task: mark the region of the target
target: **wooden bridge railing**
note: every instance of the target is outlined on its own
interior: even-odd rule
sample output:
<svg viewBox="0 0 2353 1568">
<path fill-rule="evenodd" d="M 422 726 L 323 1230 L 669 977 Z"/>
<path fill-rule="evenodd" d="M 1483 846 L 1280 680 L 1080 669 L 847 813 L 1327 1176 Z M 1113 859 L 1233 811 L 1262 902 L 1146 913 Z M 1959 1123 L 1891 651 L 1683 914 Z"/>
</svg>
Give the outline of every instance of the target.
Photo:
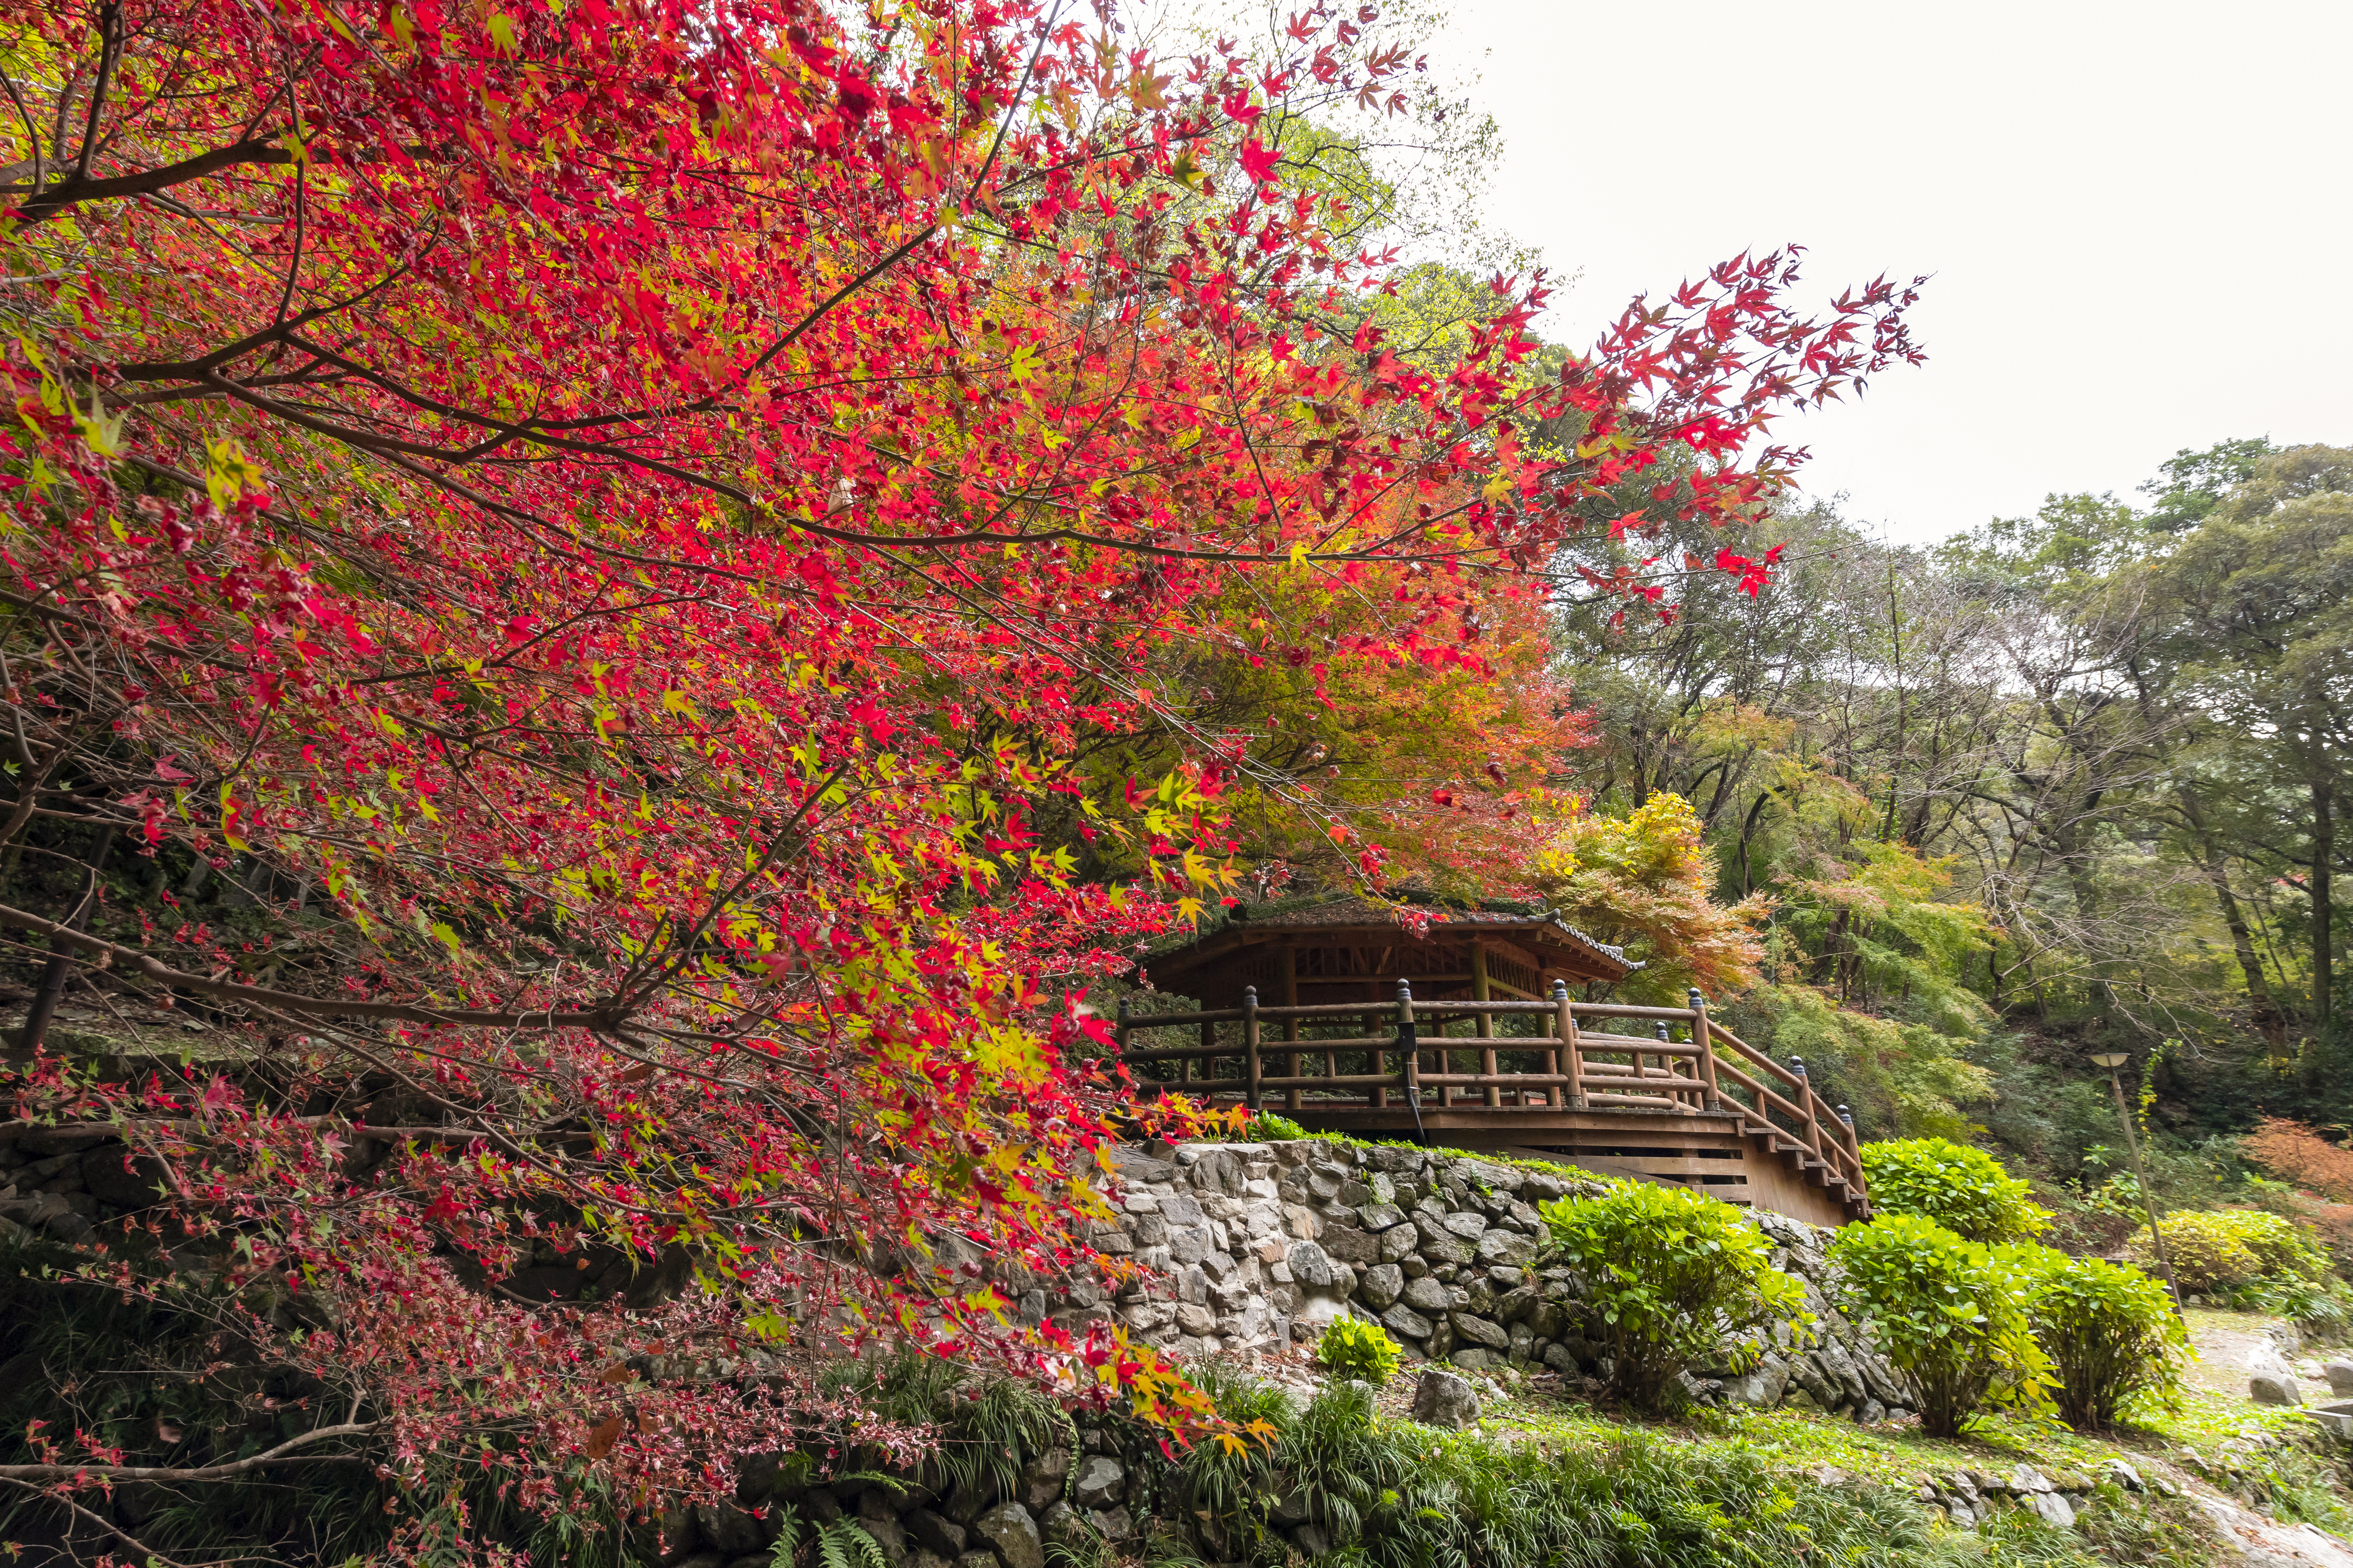
<svg viewBox="0 0 2353 1568">
<path fill-rule="evenodd" d="M 1143 1016 L 1130 1014 L 1123 1001 L 1116 1028 L 1121 1053 L 1140 1094 L 1180 1093 L 1261 1109 L 1277 1096 L 1284 1110 L 1395 1110 L 1402 1115 L 1457 1108 L 1737 1113 L 1751 1132 L 1768 1132 L 1862 1192 L 1857 1137 L 1846 1108 L 1832 1109 L 1814 1091 L 1801 1058 L 1778 1063 L 1713 1020 L 1696 989 L 1683 1009 L 1572 1001 L 1558 983 L 1550 999 L 1416 1002 L 1402 981 L 1394 1005 L 1347 1003 L 1261 1006 L 1251 988 L 1240 1007 Z M 1198 1029 L 1198 1046 L 1131 1045 L 1136 1030 Z M 1650 1026 L 1650 1037 L 1619 1028 Z"/>
</svg>

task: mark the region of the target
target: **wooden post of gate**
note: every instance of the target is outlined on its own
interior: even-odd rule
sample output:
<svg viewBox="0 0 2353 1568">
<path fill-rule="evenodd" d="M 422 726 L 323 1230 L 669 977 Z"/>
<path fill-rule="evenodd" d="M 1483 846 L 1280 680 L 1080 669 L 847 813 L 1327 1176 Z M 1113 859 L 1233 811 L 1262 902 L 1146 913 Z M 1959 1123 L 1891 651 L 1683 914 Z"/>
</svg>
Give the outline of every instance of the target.
<svg viewBox="0 0 2353 1568">
<path fill-rule="evenodd" d="M 1243 994 L 1243 1045 L 1246 1057 L 1246 1105 L 1254 1115 L 1261 1108 L 1261 1027 L 1257 1015 L 1258 999 L 1255 986 L 1245 986 Z"/>
<path fill-rule="evenodd" d="M 1553 994 L 1556 1034 L 1560 1042 L 1562 1069 L 1569 1080 L 1567 1087 L 1567 1105 L 1579 1110 L 1588 1107 L 1582 1071 L 1581 1051 L 1577 1037 L 1576 1026 L 1566 982 L 1556 979 Z"/>
<path fill-rule="evenodd" d="M 1215 1051 L 1217 1044 L 1217 1026 L 1214 1021 L 1205 1020 L 1198 1025 L 1199 1043 L 1205 1053 Z M 1188 1090 L 1194 1079 L 1195 1061 L 1187 1059 L 1181 1066 L 1181 1081 Z M 1214 1076 L 1214 1056 L 1206 1054 L 1199 1058 L 1200 1074 L 1205 1078 Z"/>
<path fill-rule="evenodd" d="M 1699 1074 L 1705 1085 L 1704 1097 L 1705 1108 L 1714 1112 L 1724 1109 L 1718 1084 L 1715 1058 L 1713 1051 L 1712 1032 L 1703 994 L 1696 986 L 1688 990 L 1688 1000 L 1694 1014 L 1693 1041 L 1700 1049 Z"/>
</svg>

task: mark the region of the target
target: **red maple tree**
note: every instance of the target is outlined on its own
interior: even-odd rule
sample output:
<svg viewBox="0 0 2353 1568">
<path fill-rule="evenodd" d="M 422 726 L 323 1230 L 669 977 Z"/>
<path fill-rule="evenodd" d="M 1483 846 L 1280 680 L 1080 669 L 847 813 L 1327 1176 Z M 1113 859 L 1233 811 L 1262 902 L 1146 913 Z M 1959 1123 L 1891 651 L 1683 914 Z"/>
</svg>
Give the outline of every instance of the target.
<svg viewBox="0 0 2353 1568">
<path fill-rule="evenodd" d="M 192 1067 L 95 1078 L 44 1037 L 46 985 L 6 1082 L 21 1125 L 103 1127 L 161 1200 L 67 1251 L 81 1281 L 206 1319 L 298 1393 L 282 1463 L 347 1452 L 379 1464 L 410 1554 L 466 1534 L 426 1498 L 462 1455 L 527 1508 L 556 1508 L 589 1476 L 636 1511 L 724 1491 L 730 1461 L 796 1421 L 886 1444 L 912 1439 L 818 1394 L 824 1360 L 875 1334 L 984 1357 L 1193 1422 L 1198 1402 L 1096 1312 L 1011 1321 L 1025 1284 L 1083 1271 L 1120 1084 L 1066 1053 L 1095 1024 L 1067 982 L 1229 889 L 1221 802 L 1257 762 L 1166 678 L 1168 650 L 1198 646 L 1323 677 L 1335 647 L 1409 670 L 1486 670 L 1477 632 L 1601 495 L 1680 445 L 1701 467 L 1672 504 L 1746 516 L 1788 473 L 1767 421 L 1913 352 L 1883 282 L 1810 320 L 1788 308 L 1788 257 L 1728 263 L 1546 377 L 1527 373 L 1543 279 L 1496 279 L 1497 314 L 1442 374 L 1399 361 L 1360 306 L 1382 263 L 1349 249 L 1334 200 L 1285 161 L 1285 126 L 1390 99 L 1414 65 L 1356 14 L 1310 8 L 1276 59 L 1219 52 L 1170 66 L 1124 47 L 1108 5 L 1084 23 L 1025 0 L 830 7 L 791 0 L 392 0 L 362 13 L 324 1 L 106 0 L 11 6 L 9 197 L 5 680 L 16 768 L 6 832 L 80 879 L 62 902 L 0 909 L 0 924 L 121 1007 L 197 1007 L 227 1045 Z M 169 888 L 105 916 L 101 861 L 185 853 L 269 869 L 259 925 L 183 920 Z M 0 1476 L 70 1498 L 137 1458 L 90 1434 Z M 1103 788 L 1089 739 L 1145 722 L 1180 742 L 1174 766 Z M 1124 880 L 1091 882 L 1036 825 L 1048 808 L 1120 854 Z M 1335 601 L 1235 633 L 1235 605 L 1277 580 Z M 599 1300 L 559 1282 L 619 1258 L 633 1282 Z M 1580 432 L 1566 455 L 1521 445 L 1546 419 Z"/>
</svg>

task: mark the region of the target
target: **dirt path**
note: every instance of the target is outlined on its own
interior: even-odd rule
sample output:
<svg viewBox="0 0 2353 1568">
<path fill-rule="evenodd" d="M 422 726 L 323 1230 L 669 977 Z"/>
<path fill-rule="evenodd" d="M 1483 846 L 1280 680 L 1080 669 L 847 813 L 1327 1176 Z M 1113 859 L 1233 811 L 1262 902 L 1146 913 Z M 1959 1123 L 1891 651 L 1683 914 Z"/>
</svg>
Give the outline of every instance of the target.
<svg viewBox="0 0 2353 1568">
<path fill-rule="evenodd" d="M 2220 1311 L 2192 1308 L 2185 1315 L 2198 1358 L 2188 1370 L 2188 1380 L 2201 1389 L 2249 1402 L 2248 1379 L 2255 1370 L 2277 1370 L 2276 1363 L 2284 1359 L 2269 1331 L 2281 1325 L 2281 1320 L 2251 1313 Z M 2306 1401 L 2316 1398 L 2316 1391 L 2302 1378 Z M 2317 1398 L 2327 1398 L 2326 1382 L 2319 1384 Z"/>
</svg>

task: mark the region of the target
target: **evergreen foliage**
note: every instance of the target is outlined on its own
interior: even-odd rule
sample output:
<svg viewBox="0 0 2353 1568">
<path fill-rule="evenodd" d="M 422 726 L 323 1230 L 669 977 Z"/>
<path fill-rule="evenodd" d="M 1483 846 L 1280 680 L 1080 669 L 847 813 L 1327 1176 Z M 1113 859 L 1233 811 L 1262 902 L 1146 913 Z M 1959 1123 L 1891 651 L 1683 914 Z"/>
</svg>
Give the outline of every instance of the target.
<svg viewBox="0 0 2353 1568">
<path fill-rule="evenodd" d="M 2032 1329 L 2052 1366 L 2051 1394 L 2063 1419 L 2077 1430 L 2105 1431 L 2117 1424 L 2119 1409 L 2135 1401 L 2169 1402 L 2179 1397 L 2182 1367 L 2189 1352 L 2189 1337 L 2165 1285 L 2143 1273 L 2095 1258 L 2077 1258 L 2047 1250 L 2033 1273 L 2028 1302 Z"/>
<path fill-rule="evenodd" d="M 1325 1369 L 1341 1379 L 1364 1381 L 1377 1387 L 1388 1383 L 1398 1368 L 1402 1351 L 1383 1327 L 1351 1316 L 1342 1316 L 1327 1325 L 1317 1342 L 1316 1359 Z"/>
<path fill-rule="evenodd" d="M 2328 1273 L 2328 1259 L 2305 1230 L 2286 1216 L 2260 1210 L 2172 1211 L 2160 1218 L 2167 1256 L 2180 1289 L 2200 1294 L 2225 1293 L 2265 1282 L 2319 1281 Z M 2126 1238 L 2126 1259 L 2144 1268 L 2156 1267 L 2156 1250 L 2146 1225 Z"/>
</svg>

